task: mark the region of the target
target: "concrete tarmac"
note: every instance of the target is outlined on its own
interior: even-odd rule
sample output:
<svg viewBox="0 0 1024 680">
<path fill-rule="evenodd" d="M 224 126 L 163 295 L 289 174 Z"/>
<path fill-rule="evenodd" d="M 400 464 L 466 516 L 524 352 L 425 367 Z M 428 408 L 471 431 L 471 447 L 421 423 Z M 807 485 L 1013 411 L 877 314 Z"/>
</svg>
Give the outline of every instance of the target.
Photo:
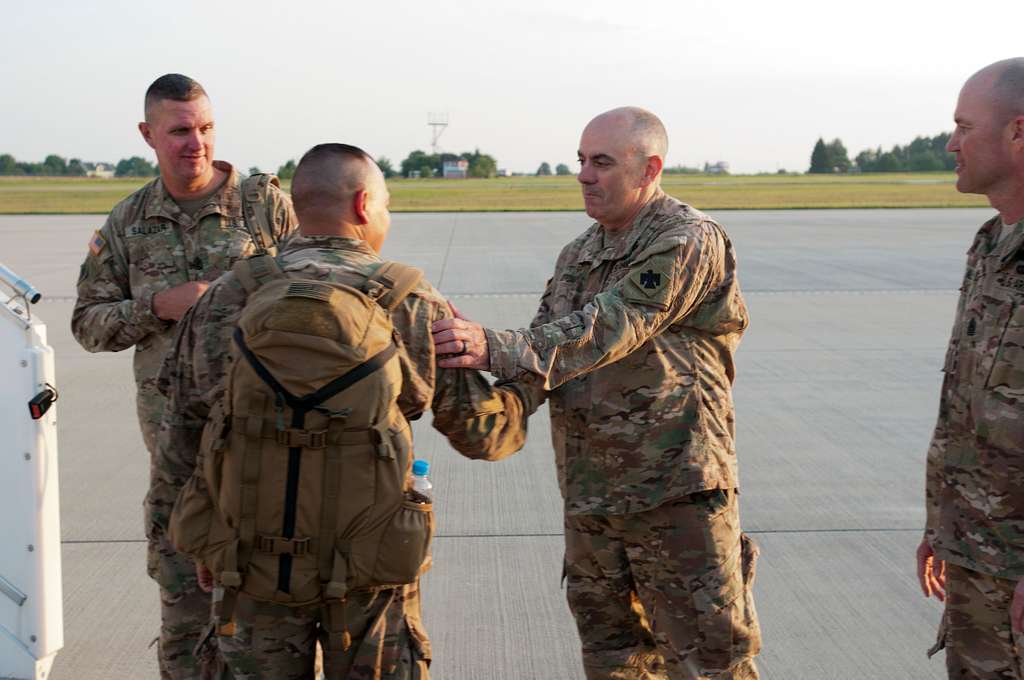
<svg viewBox="0 0 1024 680">
<path fill-rule="evenodd" d="M 763 628 L 762 677 L 773 680 L 936 679 L 945 677 L 942 654 L 928 661 L 924 653 L 934 640 L 941 607 L 920 595 L 914 574 L 914 553 L 924 522 L 924 458 L 936 412 L 941 361 L 949 333 L 965 254 L 975 231 L 991 210 L 737 211 L 716 214 L 735 242 L 752 323 L 739 350 L 736 395 L 743 526 L 763 547 L 755 594 Z M 137 429 L 129 353 L 90 355 L 78 347 L 68 331 L 77 271 L 99 216 L 0 216 L 0 261 L 33 283 L 46 297 L 33 311 L 45 320 L 57 354 L 66 643 L 54 666 L 53 680 L 156 678 L 157 588 L 146 576 L 141 504 L 148 478 L 148 460 Z M 416 423 L 417 455 L 431 461 L 439 512 L 434 569 L 424 579 L 426 622 L 434 643 L 433 677 L 440 680 L 582 680 L 578 639 L 561 590 L 561 504 L 555 480 L 546 409 L 532 418 L 528 443 L 520 454 L 500 464 L 467 461 L 453 451 L 429 426 L 429 416 Z M 498 328 L 527 325 L 560 248 L 590 224 L 582 213 L 396 214 L 384 256 L 416 264 L 467 316 Z"/>
</svg>

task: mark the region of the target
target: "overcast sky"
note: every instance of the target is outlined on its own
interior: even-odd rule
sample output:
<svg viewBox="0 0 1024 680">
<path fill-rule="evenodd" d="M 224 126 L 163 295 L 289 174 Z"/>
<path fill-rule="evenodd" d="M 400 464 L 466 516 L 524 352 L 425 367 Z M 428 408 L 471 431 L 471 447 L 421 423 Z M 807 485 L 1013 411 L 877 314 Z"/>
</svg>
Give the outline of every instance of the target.
<svg viewBox="0 0 1024 680">
<path fill-rule="evenodd" d="M 0 6 L 0 93 L 0 152 L 39 162 L 48 152 L 89 161 L 114 161 L 134 154 L 154 158 L 137 133 L 144 90 L 157 75 L 180 71 L 201 81 L 211 96 L 218 128 L 217 156 L 241 166 L 272 170 L 316 143 L 343 140 L 397 163 L 416 147 L 429 151 L 428 112 L 448 112 L 450 125 L 441 138 L 441 149 L 456 152 L 478 148 L 497 157 L 499 167 L 532 173 L 542 161 L 574 165 L 580 130 L 594 114 L 618 105 L 638 105 L 651 109 L 664 120 L 670 137 L 669 164 L 701 165 L 706 161 L 728 161 L 734 172 L 806 170 L 815 139 L 841 137 L 852 156 L 867 147 L 889 146 L 949 130 L 957 92 L 965 77 L 990 61 L 1024 54 L 1019 34 L 1021 2 L 782 1 L 770 2 L 508 0 L 504 1 L 400 0 L 313 2 L 89 2 L 4 0 Z"/>
</svg>

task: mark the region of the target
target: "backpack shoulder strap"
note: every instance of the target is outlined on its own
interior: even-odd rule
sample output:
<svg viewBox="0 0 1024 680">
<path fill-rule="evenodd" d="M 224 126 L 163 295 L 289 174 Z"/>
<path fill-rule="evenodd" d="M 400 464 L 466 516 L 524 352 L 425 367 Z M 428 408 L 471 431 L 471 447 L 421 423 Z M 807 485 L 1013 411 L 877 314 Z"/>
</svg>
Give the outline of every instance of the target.
<svg viewBox="0 0 1024 680">
<path fill-rule="evenodd" d="M 379 266 L 364 284 L 364 292 L 381 306 L 392 312 L 411 292 L 423 278 L 423 271 L 415 267 L 396 262 L 388 261 Z"/>
<path fill-rule="evenodd" d="M 283 272 L 273 256 L 266 252 L 264 252 L 236 261 L 232 267 L 232 272 L 250 295 L 261 286 L 274 279 L 284 277 Z"/>
<path fill-rule="evenodd" d="M 267 208 L 271 186 L 280 188 L 280 182 L 275 175 L 267 173 L 253 174 L 241 181 L 240 191 L 243 217 L 247 228 L 257 248 L 257 253 L 267 252 L 276 256 L 278 242 L 267 214 Z"/>
</svg>

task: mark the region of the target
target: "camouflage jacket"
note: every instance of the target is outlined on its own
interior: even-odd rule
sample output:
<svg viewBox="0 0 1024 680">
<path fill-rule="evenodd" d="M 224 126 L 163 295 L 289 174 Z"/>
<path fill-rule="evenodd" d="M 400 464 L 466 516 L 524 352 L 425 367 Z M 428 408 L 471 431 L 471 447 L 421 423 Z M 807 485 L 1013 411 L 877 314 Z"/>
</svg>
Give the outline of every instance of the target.
<svg viewBox="0 0 1024 680">
<path fill-rule="evenodd" d="M 981 227 L 969 252 L 951 337 L 946 354 L 938 420 L 927 457 L 927 535 L 939 558 L 974 570 L 1006 578 L 1024 577 L 1024 219 L 996 246 L 1002 223 L 998 216 Z"/>
<path fill-rule="evenodd" d="M 553 440 L 559 481 L 568 514 L 623 514 L 651 509 L 670 499 L 701 490 L 737 487 L 732 392 L 734 373 L 733 354 L 749 321 L 735 272 L 736 263 L 732 245 L 721 227 L 702 213 L 661 193 L 645 205 L 630 228 L 614 235 L 597 223 L 562 250 L 530 329 L 511 331 L 487 331 L 492 372 L 504 380 L 517 380 L 549 392 Z"/>
<path fill-rule="evenodd" d="M 157 385 L 169 402 L 160 427 L 156 458 L 147 506 L 149 532 L 164 530 L 180 489 L 196 469 L 201 434 L 211 407 L 223 393 L 223 379 L 229 374 L 231 357 L 228 350 L 237 319 L 247 299 L 246 291 L 230 271 L 216 282 L 180 321 L 177 335 L 161 369 Z M 433 413 L 433 426 L 448 438 L 454 447 L 469 458 L 497 460 L 521 449 L 526 437 L 526 420 L 530 412 L 523 409 L 525 401 L 517 387 L 494 388 L 479 372 L 436 367 L 431 323 L 452 316 L 446 299 L 425 280 L 392 313 L 392 321 L 402 340 L 401 360 L 403 383 L 398 403 L 405 417 L 414 419 L 430 408 Z M 320 236 L 306 237 L 296 234 L 283 248 L 277 259 L 285 273 L 298 272 L 302 278 L 333 281 L 360 288 L 382 261 L 363 241 L 340 237 Z"/>
<path fill-rule="evenodd" d="M 213 164 L 230 175 L 222 187 L 196 215 L 196 220 L 183 213 L 158 177 L 114 207 L 102 228 L 93 235 L 77 284 L 77 300 L 72 314 L 71 329 L 78 342 L 89 352 L 120 351 L 135 346 L 134 372 L 139 394 L 139 419 L 157 424 L 162 407 L 154 385 L 162 358 L 173 336 L 174 323 L 158 319 L 151 309 L 154 294 L 192 280 L 212 281 L 231 268 L 234 261 L 255 251 L 255 244 L 243 218 L 239 174 L 228 164 L 217 160 Z M 272 185 L 265 209 L 279 241 L 292 232 L 297 222 L 287 195 Z"/>
</svg>

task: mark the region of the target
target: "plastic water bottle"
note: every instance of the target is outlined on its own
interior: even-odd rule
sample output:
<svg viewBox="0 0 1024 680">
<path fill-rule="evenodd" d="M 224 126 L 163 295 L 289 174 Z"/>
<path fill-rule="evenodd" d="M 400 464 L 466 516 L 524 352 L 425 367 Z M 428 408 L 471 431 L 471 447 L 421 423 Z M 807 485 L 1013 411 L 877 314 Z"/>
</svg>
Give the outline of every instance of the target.
<svg viewBox="0 0 1024 680">
<path fill-rule="evenodd" d="M 433 486 L 428 476 L 429 470 L 429 462 L 424 460 L 415 460 L 412 467 L 412 489 L 432 502 L 432 490 Z"/>
</svg>

